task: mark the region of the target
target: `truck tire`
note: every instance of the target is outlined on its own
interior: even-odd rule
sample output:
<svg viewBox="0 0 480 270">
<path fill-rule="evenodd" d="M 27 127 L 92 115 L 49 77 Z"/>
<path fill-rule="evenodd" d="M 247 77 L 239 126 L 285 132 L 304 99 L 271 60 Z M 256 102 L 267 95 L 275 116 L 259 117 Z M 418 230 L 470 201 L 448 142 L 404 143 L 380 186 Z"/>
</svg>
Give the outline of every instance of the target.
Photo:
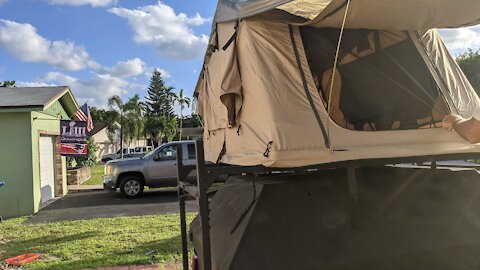
<svg viewBox="0 0 480 270">
<path fill-rule="evenodd" d="M 120 192 L 124 197 L 129 198 L 135 198 L 140 196 L 143 194 L 144 186 L 143 179 L 140 177 L 136 175 L 127 175 L 123 177 L 122 178 L 119 186 Z"/>
</svg>

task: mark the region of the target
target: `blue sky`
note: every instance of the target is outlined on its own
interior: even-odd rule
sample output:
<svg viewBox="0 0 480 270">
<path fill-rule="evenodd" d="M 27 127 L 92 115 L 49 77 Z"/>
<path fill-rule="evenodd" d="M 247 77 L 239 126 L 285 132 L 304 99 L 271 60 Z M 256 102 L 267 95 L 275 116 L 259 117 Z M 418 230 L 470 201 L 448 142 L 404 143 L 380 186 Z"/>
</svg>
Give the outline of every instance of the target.
<svg viewBox="0 0 480 270">
<path fill-rule="evenodd" d="M 0 80 L 16 80 L 18 85 L 36 85 L 65 84 L 70 85 L 80 103 L 88 100 L 90 105 L 105 106 L 107 97 L 116 94 L 120 94 L 123 89 L 125 98 L 137 93 L 144 97 L 148 84 L 151 71 L 156 68 L 163 70 L 166 81 L 177 89 L 183 88 L 190 96 L 197 80 L 216 4 L 215 0 L 209 1 L 195 1 L 179 0 L 162 2 L 142 0 L 129 1 L 93 0 L 0 0 Z"/>
<path fill-rule="evenodd" d="M 123 93 L 125 99 L 136 93 L 145 96 L 151 71 L 158 68 L 162 71 L 168 84 L 173 86 L 178 90 L 183 88 L 190 97 L 198 77 L 217 0 L 190 1 L 186 0 L 42 0 L 0 0 L 0 80 L 16 80 L 19 86 L 52 85 L 70 85 L 79 103 L 88 101 L 91 106 L 105 106 L 107 98 L 112 95 Z M 453 54 L 458 54 L 469 48 L 480 48 L 480 27 L 453 30 L 442 30 L 441 32 Z"/>
</svg>

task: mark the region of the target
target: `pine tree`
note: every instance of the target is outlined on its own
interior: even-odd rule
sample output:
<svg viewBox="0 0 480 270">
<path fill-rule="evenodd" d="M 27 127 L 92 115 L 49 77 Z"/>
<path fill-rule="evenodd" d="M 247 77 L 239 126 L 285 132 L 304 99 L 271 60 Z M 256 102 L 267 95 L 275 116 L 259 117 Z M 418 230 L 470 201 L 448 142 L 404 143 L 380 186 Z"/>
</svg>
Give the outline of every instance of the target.
<svg viewBox="0 0 480 270">
<path fill-rule="evenodd" d="M 150 85 L 148 89 L 148 95 L 146 98 L 147 111 L 148 115 L 159 116 L 170 118 L 174 116 L 173 105 L 175 94 L 173 91 L 174 87 L 166 87 L 165 83 L 159 70 L 155 70 L 150 81 Z"/>
</svg>

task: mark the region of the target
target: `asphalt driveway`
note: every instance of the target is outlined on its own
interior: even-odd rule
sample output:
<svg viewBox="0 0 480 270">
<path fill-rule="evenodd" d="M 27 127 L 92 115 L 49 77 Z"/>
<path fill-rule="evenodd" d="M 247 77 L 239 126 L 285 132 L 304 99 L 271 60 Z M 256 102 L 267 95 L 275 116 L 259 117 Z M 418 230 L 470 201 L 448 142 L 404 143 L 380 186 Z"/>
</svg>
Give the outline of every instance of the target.
<svg viewBox="0 0 480 270">
<path fill-rule="evenodd" d="M 118 192 L 96 191 L 71 193 L 61 198 L 42 209 L 24 223 L 28 224 L 43 223 L 60 221 L 89 219 L 124 216 L 131 216 L 154 215 L 174 213 L 179 213 L 179 207 L 176 190 L 146 190 L 142 197 L 134 199 L 128 199 L 121 197 Z M 187 211 L 197 211 L 197 206 L 195 201 L 187 201 L 186 207 Z"/>
</svg>

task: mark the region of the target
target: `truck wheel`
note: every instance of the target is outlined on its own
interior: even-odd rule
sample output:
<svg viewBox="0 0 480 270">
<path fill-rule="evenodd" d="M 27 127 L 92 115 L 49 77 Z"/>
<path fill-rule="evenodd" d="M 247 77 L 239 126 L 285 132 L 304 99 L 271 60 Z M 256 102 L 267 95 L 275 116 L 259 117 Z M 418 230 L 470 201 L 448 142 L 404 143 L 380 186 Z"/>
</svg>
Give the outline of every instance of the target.
<svg viewBox="0 0 480 270">
<path fill-rule="evenodd" d="M 141 196 L 143 192 L 144 188 L 143 180 L 139 176 L 133 175 L 128 175 L 124 177 L 123 177 L 120 183 L 120 193 L 125 197 L 129 198 L 133 198 Z"/>
</svg>

